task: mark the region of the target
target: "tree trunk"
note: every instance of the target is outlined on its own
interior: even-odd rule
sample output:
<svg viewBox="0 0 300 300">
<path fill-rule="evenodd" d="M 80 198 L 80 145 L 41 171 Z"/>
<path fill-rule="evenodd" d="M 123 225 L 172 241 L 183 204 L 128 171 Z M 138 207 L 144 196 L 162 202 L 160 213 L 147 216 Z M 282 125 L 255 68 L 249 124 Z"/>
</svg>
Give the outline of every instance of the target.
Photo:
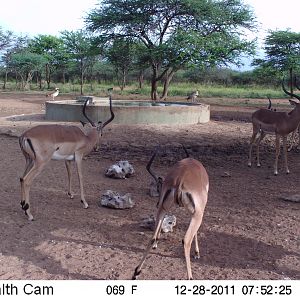
<svg viewBox="0 0 300 300">
<path fill-rule="evenodd" d="M 81 75 L 80 86 L 81 84 L 81 88 L 80 90 L 82 96 L 83 94 L 83 87 L 84 79 L 83 64 L 83 60 L 81 59 L 80 63 Z"/>
<path fill-rule="evenodd" d="M 167 97 L 168 91 L 169 86 L 172 79 L 175 73 L 175 72 L 176 71 L 172 70 L 168 73 L 166 73 L 164 83 L 163 92 L 161 98 L 161 100 L 165 101 Z"/>
<path fill-rule="evenodd" d="M 291 67 L 289 70 L 290 82 L 289 80 L 290 84 L 290 92 L 293 93 L 293 70 Z"/>
<path fill-rule="evenodd" d="M 50 75 L 50 68 L 48 62 L 45 67 L 46 75 L 45 74 L 47 84 L 47 88 L 50 89 L 50 82 L 51 84 Z"/>
<path fill-rule="evenodd" d="M 123 91 L 126 85 L 126 70 L 123 69 L 122 72 L 122 79 L 121 90 Z"/>
<path fill-rule="evenodd" d="M 138 79 L 139 85 L 139 89 L 142 89 L 142 87 L 144 79 L 144 70 L 140 70 Z"/>
<path fill-rule="evenodd" d="M 152 70 L 151 87 L 151 100 L 155 101 L 159 98 L 158 95 L 158 90 L 157 92 L 158 84 L 158 77 L 157 79 L 158 68 L 156 64 L 152 64 Z"/>
<path fill-rule="evenodd" d="M 3 87 L 1 87 L 5 90 L 6 89 L 6 85 L 8 76 L 8 72 L 9 71 L 5 70 L 5 73 Z"/>
</svg>

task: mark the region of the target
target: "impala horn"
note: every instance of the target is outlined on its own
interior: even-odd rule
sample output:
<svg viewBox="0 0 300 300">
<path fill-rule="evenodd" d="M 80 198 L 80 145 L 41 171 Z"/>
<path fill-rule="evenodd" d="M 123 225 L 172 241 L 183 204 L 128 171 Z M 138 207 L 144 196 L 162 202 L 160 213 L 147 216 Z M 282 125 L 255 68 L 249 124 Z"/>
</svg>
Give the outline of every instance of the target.
<svg viewBox="0 0 300 300">
<path fill-rule="evenodd" d="M 297 95 L 286 90 L 285 86 L 284 85 L 284 79 L 283 77 L 282 84 L 282 88 L 284 92 L 288 95 L 297 99 L 300 101 L 300 96 Z"/>
<path fill-rule="evenodd" d="M 102 124 L 101 130 L 103 130 L 103 128 L 113 120 L 115 116 L 112 109 L 112 98 L 110 94 L 109 98 L 109 102 L 110 108 L 111 117 L 106 121 Z"/>
<path fill-rule="evenodd" d="M 268 97 L 269 104 L 267 108 L 268 109 L 270 110 L 272 106 L 272 103 L 270 97 Z"/>
<path fill-rule="evenodd" d="M 87 104 L 89 101 L 89 99 L 87 99 L 84 104 L 83 107 L 83 108 L 82 112 L 84 116 L 89 122 L 93 127 L 96 127 L 95 123 L 87 116 L 86 112 L 86 108 Z"/>
<path fill-rule="evenodd" d="M 158 148 L 157 148 L 152 156 L 149 161 L 146 167 L 147 170 L 154 179 L 156 184 L 157 192 L 160 194 L 163 182 L 163 178 L 159 176 L 156 176 L 154 172 L 151 170 L 151 166 L 156 155 L 158 151 Z M 157 204 L 158 206 L 158 203 Z"/>
<path fill-rule="evenodd" d="M 297 78 L 298 77 L 294 76 L 294 85 L 299 91 L 300 89 L 300 87 L 297 83 Z"/>
<path fill-rule="evenodd" d="M 182 144 L 181 144 L 184 151 L 186 155 L 186 158 L 189 158 L 190 156 L 188 152 L 186 147 Z"/>
</svg>

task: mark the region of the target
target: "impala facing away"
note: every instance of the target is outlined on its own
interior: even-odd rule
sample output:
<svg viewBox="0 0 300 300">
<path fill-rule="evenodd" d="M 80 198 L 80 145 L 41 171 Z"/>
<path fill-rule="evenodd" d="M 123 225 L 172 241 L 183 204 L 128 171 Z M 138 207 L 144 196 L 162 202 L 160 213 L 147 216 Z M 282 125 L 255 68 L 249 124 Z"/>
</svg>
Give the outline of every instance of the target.
<svg viewBox="0 0 300 300">
<path fill-rule="evenodd" d="M 88 206 L 84 194 L 83 188 L 82 167 L 82 160 L 84 156 L 90 153 L 97 143 L 102 133 L 103 128 L 113 120 L 114 116 L 112 109 L 112 101 L 110 96 L 110 110 L 111 116 L 103 125 L 100 121 L 97 125 L 86 115 L 87 100 L 83 106 L 83 114 L 92 126 L 86 134 L 78 126 L 60 125 L 38 125 L 26 131 L 20 136 L 19 141 L 20 147 L 26 160 L 25 170 L 23 175 L 20 179 L 21 185 L 21 205 L 29 220 L 33 220 L 33 216 L 30 211 L 29 196 L 30 187 L 35 177 L 38 175 L 51 159 L 56 160 L 64 160 L 66 166 L 68 177 L 68 196 L 73 199 L 73 194 L 71 188 L 71 168 L 70 170 L 71 161 L 75 161 L 79 180 L 81 195 L 81 201 L 86 209 Z"/>
<path fill-rule="evenodd" d="M 300 104 L 292 100 L 289 100 L 291 104 L 295 106 L 295 107 L 290 113 L 273 111 L 269 109 L 260 109 L 254 112 L 252 115 L 253 132 L 250 143 L 248 166 L 251 167 L 252 163 L 252 147 L 255 142 L 257 146 L 257 166 L 260 167 L 259 152 L 259 147 L 260 143 L 267 133 L 276 135 L 276 153 L 274 167 L 274 175 L 278 175 L 278 157 L 280 153 L 280 136 L 283 140 L 283 146 L 284 158 L 286 173 L 289 173 L 287 162 L 287 138 L 288 134 L 294 131 L 298 127 L 300 120 Z M 283 90 L 287 95 L 292 96 L 300 100 L 300 97 L 294 94 L 287 91 L 284 86 L 284 82 L 282 82 L 282 86 Z M 257 138 L 258 133 L 261 135 Z"/>
<path fill-rule="evenodd" d="M 202 164 L 197 160 L 190 158 L 183 159 L 175 164 L 169 171 L 164 180 L 153 173 L 150 168 L 156 154 L 156 151 L 152 156 L 147 166 L 147 169 L 154 178 L 157 184 L 157 187 L 160 194 L 156 219 L 155 231 L 144 253 L 141 261 L 136 268 L 132 279 L 136 279 L 141 272 L 142 267 L 151 248 L 155 249 L 160 236 L 162 223 L 166 213 L 173 205 L 177 205 L 181 207 L 185 207 L 191 216 L 191 220 L 188 228 L 183 240 L 185 260 L 186 260 L 187 274 L 188 279 L 192 279 L 192 275 L 190 257 L 190 251 L 193 237 L 195 241 L 195 246 L 196 258 L 199 258 L 199 249 L 197 235 L 198 230 L 201 224 L 208 197 L 209 181 L 208 175 Z"/>
</svg>

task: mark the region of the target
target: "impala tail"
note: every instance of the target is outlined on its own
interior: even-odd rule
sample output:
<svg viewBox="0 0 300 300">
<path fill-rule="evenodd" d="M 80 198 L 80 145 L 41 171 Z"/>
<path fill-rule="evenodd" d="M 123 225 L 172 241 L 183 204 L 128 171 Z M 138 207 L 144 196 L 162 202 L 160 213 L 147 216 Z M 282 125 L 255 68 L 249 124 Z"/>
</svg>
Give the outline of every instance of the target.
<svg viewBox="0 0 300 300">
<path fill-rule="evenodd" d="M 36 154 L 32 143 L 30 139 L 22 135 L 22 136 L 19 137 L 19 144 L 21 149 L 25 156 L 30 157 L 28 158 L 34 159 L 36 158 Z"/>
</svg>

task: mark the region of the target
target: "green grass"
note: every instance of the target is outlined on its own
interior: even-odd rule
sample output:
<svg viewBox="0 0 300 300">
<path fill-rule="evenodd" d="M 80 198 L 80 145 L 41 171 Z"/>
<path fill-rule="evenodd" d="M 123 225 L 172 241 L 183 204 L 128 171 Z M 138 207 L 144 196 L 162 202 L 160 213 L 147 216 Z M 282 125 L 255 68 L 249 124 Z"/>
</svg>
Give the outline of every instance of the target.
<svg viewBox="0 0 300 300">
<path fill-rule="evenodd" d="M 219 85 L 204 85 L 192 83 L 176 83 L 172 82 L 169 88 L 168 97 L 182 97 L 184 98 L 193 91 L 198 90 L 199 92 L 199 98 L 230 98 L 234 99 L 245 98 L 252 99 L 265 98 L 269 97 L 273 99 L 286 97 L 280 88 L 274 89 L 269 87 L 255 86 L 232 86 L 228 87 Z M 113 87 L 115 94 L 124 95 L 142 95 L 150 98 L 150 83 L 145 83 L 142 89 L 139 89 L 137 84 L 133 84 L 129 85 L 122 91 L 115 83 L 108 84 L 85 84 L 83 90 L 85 95 L 97 95 L 101 96 L 106 95 L 107 89 Z M 57 83 L 59 84 L 51 83 L 52 88 L 59 87 L 62 94 L 80 94 L 80 84 L 65 84 Z M 16 91 L 16 84 L 12 82 L 7 84 L 6 91 Z M 47 92 L 46 88 L 40 91 L 38 86 L 35 84 L 31 84 L 30 91 Z M 159 86 L 158 92 L 162 93 L 162 88 Z M 0 81 L 0 88 L 2 85 Z"/>
</svg>

